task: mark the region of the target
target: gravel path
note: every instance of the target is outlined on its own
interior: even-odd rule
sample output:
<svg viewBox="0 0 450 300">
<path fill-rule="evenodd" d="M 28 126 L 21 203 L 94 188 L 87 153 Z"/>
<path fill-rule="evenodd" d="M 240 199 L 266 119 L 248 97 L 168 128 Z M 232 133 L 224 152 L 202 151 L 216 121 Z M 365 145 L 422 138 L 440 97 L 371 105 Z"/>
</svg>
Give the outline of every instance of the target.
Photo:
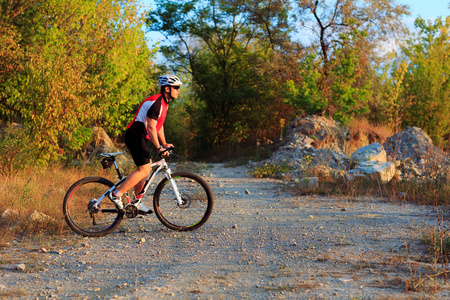
<svg viewBox="0 0 450 300">
<path fill-rule="evenodd" d="M 425 227 L 433 226 L 437 218 L 433 208 L 408 204 L 397 204 L 373 198 L 337 198 L 310 196 L 292 196 L 284 193 L 279 180 L 249 178 L 245 166 L 230 168 L 215 163 L 204 174 L 213 189 L 215 200 L 213 214 L 204 226 L 194 232 L 178 233 L 165 228 L 154 216 L 124 221 L 120 228 L 110 235 L 102 238 L 82 238 L 76 235 L 53 241 L 43 240 L 35 246 L 18 242 L 0 252 L 0 297 L 23 299 L 43 299 L 47 298 L 72 299 L 122 298 L 131 299 L 373 299 L 450 298 L 450 285 L 440 279 L 434 282 L 427 279 L 427 271 L 434 265 L 423 262 L 423 247 L 420 243 L 420 237 Z M 406 281 L 410 287 L 417 283 L 418 292 L 406 291 Z"/>
</svg>

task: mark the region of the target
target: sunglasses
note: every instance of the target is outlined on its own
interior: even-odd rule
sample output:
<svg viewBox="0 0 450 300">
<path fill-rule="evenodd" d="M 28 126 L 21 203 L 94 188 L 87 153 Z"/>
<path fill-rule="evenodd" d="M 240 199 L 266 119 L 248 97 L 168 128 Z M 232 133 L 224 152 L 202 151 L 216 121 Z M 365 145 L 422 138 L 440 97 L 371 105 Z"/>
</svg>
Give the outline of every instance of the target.
<svg viewBox="0 0 450 300">
<path fill-rule="evenodd" d="M 181 89 L 180 88 L 180 86 L 171 86 L 171 88 L 173 88 L 177 90 Z"/>
</svg>

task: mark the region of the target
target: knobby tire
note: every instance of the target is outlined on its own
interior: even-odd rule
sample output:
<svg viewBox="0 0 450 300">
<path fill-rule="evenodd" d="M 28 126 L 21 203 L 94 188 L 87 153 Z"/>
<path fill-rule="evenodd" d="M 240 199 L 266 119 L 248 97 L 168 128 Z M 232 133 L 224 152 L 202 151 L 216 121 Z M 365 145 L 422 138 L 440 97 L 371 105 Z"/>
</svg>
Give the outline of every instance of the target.
<svg viewBox="0 0 450 300">
<path fill-rule="evenodd" d="M 191 231 L 197 229 L 206 223 L 212 212 L 213 206 L 213 198 L 211 190 L 209 186 L 205 180 L 196 174 L 188 172 L 177 172 L 172 174 L 172 177 L 175 181 L 182 198 L 186 203 L 180 206 L 176 202 L 176 198 L 170 182 L 165 178 L 160 182 L 155 190 L 153 202 L 155 214 L 163 225 L 173 230 L 180 231 Z"/>
<path fill-rule="evenodd" d="M 64 197 L 63 206 L 63 211 L 66 222 L 73 231 L 83 236 L 90 237 L 97 237 L 104 236 L 114 231 L 119 225 L 123 218 L 123 213 L 119 212 L 111 201 L 107 198 L 100 203 L 100 207 L 103 211 L 89 210 L 88 207 L 90 200 L 94 199 L 94 201 L 104 194 L 108 189 L 114 185 L 110 180 L 100 177 L 87 177 L 78 181 L 71 186 Z"/>
</svg>

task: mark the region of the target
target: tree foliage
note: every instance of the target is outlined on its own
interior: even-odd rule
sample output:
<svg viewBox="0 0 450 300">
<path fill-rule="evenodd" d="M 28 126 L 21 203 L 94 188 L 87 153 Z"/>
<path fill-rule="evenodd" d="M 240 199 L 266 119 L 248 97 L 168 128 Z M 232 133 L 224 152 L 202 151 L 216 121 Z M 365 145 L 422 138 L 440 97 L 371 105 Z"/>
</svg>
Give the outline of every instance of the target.
<svg viewBox="0 0 450 300">
<path fill-rule="evenodd" d="M 187 105 L 193 119 L 194 130 L 198 139 L 204 147 L 226 143 L 235 143 L 264 137 L 270 129 L 270 122 L 277 122 L 283 113 L 279 108 L 284 106 L 277 94 L 277 78 L 270 77 L 273 73 L 272 68 L 267 67 L 276 52 L 283 48 L 283 43 L 289 40 L 287 22 L 288 1 L 277 0 L 265 1 L 188 1 L 180 2 L 162 0 L 157 2 L 157 10 L 149 14 L 148 23 L 151 30 L 162 32 L 170 38 L 170 44 L 160 48 L 175 70 L 181 70 L 191 75 L 192 80 L 193 100 Z M 261 119 L 265 120 L 261 127 Z"/>
<path fill-rule="evenodd" d="M 399 55 L 392 70 L 397 86 L 396 102 L 399 109 L 402 113 L 401 126 L 419 126 L 436 142 L 442 142 L 443 138 L 450 133 L 450 37 L 449 33 L 450 23 L 450 16 L 444 19 L 440 18 L 433 21 L 426 21 L 420 18 L 416 19 L 415 26 L 418 30 L 418 34 L 409 39 Z"/>
<path fill-rule="evenodd" d="M 116 136 L 129 120 L 133 112 L 131 107 L 140 101 L 152 82 L 148 80 L 151 53 L 146 45 L 142 28 L 143 18 L 138 14 L 135 0 L 105 1 L 73 0 L 50 0 L 46 1 L 28 0 L 17 1 L 7 0 L 0 0 L 2 10 L 0 19 L 2 59 L 0 64 L 3 68 L 0 79 L 0 117 L 5 122 L 16 122 L 26 124 L 34 141 L 30 146 L 39 149 L 39 159 L 45 162 L 61 156 L 65 152 L 79 149 L 90 137 L 90 127 L 101 123 L 109 132 Z"/>
<path fill-rule="evenodd" d="M 311 51 L 299 62 L 302 66 L 298 78 L 286 82 L 285 100 L 300 113 L 313 114 L 323 114 L 345 123 L 353 117 L 368 114 L 368 104 L 371 99 L 374 74 L 372 64 L 377 63 L 377 52 L 373 50 L 380 46 L 380 42 L 406 31 L 405 27 L 401 22 L 401 17 L 408 13 L 406 5 L 397 5 L 393 0 L 372 1 L 338 0 L 331 1 L 311 0 L 297 0 L 299 30 L 305 29 L 313 33 L 314 38 L 311 42 Z"/>
<path fill-rule="evenodd" d="M 8 172 L 21 164 L 22 157 L 19 148 L 45 162 L 79 149 L 89 140 L 92 126 L 101 126 L 115 137 L 122 132 L 145 94 L 153 89 L 155 68 L 149 60 L 157 54 L 146 46 L 142 24 L 146 22 L 150 31 L 157 31 L 168 37 L 159 50 L 165 57 L 164 65 L 158 66 L 160 73 L 170 70 L 184 77 L 183 94 L 172 106 L 167 123 L 167 134 L 181 140 L 180 144 L 201 155 L 222 145 L 254 144 L 280 136 L 286 123 L 296 114 L 323 114 L 345 123 L 353 117 L 365 117 L 373 121 L 387 123 L 396 129 L 412 125 L 422 127 L 437 143 L 450 136 L 448 70 L 450 22 L 448 18 L 432 21 L 416 20 L 417 35 L 409 35 L 401 17 L 409 14 L 408 7 L 393 0 L 262 0 L 155 0 L 156 10 L 144 15 L 138 13 L 137 0 L 0 0 L 0 125 L 17 122 L 24 126 L 8 126 L 0 132 L 3 138 L 0 149 L 14 158 L 0 163 L 0 172 Z M 381 66 L 381 61 L 395 56 L 379 50 L 384 42 L 401 36 L 406 40 L 394 63 Z M 309 45 L 294 41 L 295 30 L 302 34 L 312 32 L 314 37 Z"/>
<path fill-rule="evenodd" d="M 345 124 L 348 121 L 355 116 L 359 116 L 367 112 L 367 103 L 371 95 L 371 89 L 370 82 L 361 80 L 362 73 L 367 63 L 366 57 L 359 47 L 360 43 L 364 43 L 365 32 L 358 32 L 356 30 L 349 35 L 341 34 L 341 42 L 334 45 L 332 55 L 329 59 L 327 70 L 327 77 L 324 76 L 324 65 L 322 59 L 313 54 L 306 57 L 302 63 L 301 80 L 299 84 L 291 80 L 286 83 L 284 93 L 286 102 L 295 107 L 298 114 L 323 114 L 333 118 Z"/>
<path fill-rule="evenodd" d="M 355 30 L 367 33 L 366 42 L 371 43 L 374 47 L 388 38 L 399 36 L 407 32 L 407 27 L 402 23 L 401 16 L 410 14 L 406 5 L 397 4 L 394 0 L 370 0 L 366 1 L 348 0 L 297 0 L 298 7 L 300 30 L 305 29 L 314 33 L 315 37 L 312 41 L 313 45 L 320 49 L 320 55 L 325 65 L 328 63 L 331 51 L 335 44 L 341 43 L 340 34 L 348 34 Z"/>
</svg>

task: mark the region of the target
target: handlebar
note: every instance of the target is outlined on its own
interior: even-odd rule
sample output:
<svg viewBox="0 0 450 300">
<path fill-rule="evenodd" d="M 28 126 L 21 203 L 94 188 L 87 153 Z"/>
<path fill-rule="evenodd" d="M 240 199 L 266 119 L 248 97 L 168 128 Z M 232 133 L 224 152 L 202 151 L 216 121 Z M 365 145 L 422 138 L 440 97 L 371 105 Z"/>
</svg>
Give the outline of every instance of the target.
<svg viewBox="0 0 450 300">
<path fill-rule="evenodd" d="M 166 156 L 170 157 L 172 155 L 172 151 L 176 148 L 174 147 L 167 147 L 169 148 L 164 148 L 165 150 L 158 153 L 158 154 L 160 157 L 161 158 L 162 158 L 166 155 L 162 155 L 167 152 L 168 152 L 170 153 Z"/>
</svg>

